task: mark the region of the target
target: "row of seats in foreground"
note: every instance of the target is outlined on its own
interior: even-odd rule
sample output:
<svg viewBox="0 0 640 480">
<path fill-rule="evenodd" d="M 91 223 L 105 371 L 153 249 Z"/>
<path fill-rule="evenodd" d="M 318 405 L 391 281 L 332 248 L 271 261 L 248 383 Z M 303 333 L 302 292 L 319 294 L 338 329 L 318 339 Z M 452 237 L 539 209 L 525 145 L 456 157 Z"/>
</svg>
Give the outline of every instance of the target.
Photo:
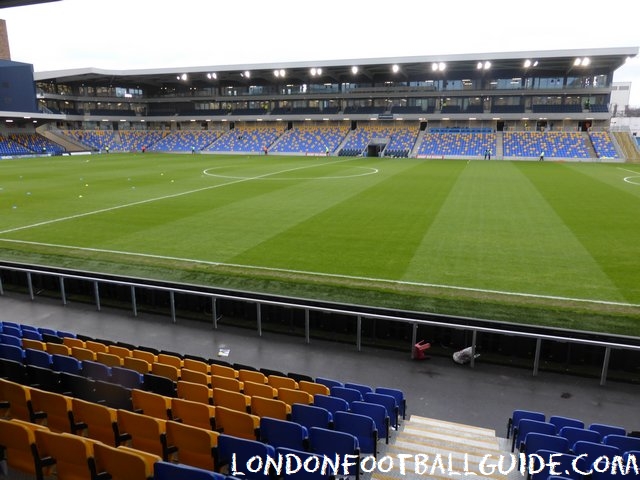
<svg viewBox="0 0 640 480">
<path fill-rule="evenodd" d="M 362 446 L 363 450 L 370 451 L 375 454 L 376 452 L 376 430 L 387 433 L 384 436 L 388 439 L 388 432 L 389 428 L 388 424 L 376 425 L 376 429 L 367 432 L 369 436 L 365 434 L 359 438 L 363 439 L 361 447 L 357 435 L 347 434 L 340 432 L 341 428 L 355 418 L 359 417 L 366 417 L 366 415 L 361 415 L 354 412 L 360 407 L 366 407 L 370 408 L 375 406 L 362 401 L 361 396 L 357 399 L 353 399 L 350 404 L 343 399 L 335 399 L 344 401 L 347 404 L 343 411 L 337 410 L 329 414 L 328 423 L 326 413 L 324 416 L 324 424 L 319 422 L 317 427 L 313 422 L 309 423 L 305 426 L 296 422 L 292 421 L 293 419 L 303 421 L 303 419 L 308 418 L 319 418 L 318 413 L 324 413 L 325 408 L 313 405 L 293 403 L 290 407 L 292 407 L 292 416 L 287 418 L 287 420 L 270 419 L 266 417 L 258 418 L 258 423 L 253 419 L 254 430 L 251 434 L 255 434 L 257 439 L 262 441 L 261 445 L 265 444 L 283 448 L 290 448 L 287 446 L 283 446 L 283 439 L 287 439 L 296 438 L 296 435 L 291 435 L 292 429 L 297 429 L 299 440 L 303 443 L 296 443 L 290 446 L 295 447 L 308 448 L 312 437 L 311 433 L 319 429 L 322 431 L 326 430 L 330 432 L 334 435 L 341 433 L 348 439 L 347 443 L 349 443 L 353 448 L 354 444 L 356 449 L 359 453 Z M 185 411 L 192 412 L 194 406 L 198 405 L 201 410 L 205 410 L 205 414 L 202 417 L 200 426 L 204 428 L 213 427 L 216 419 L 222 420 L 221 424 L 216 426 L 226 435 L 234 429 L 228 425 L 235 425 L 242 422 L 236 422 L 241 415 L 245 418 L 251 418 L 251 414 L 241 411 L 242 407 L 235 411 L 226 407 L 206 405 L 205 401 L 200 403 L 185 399 L 166 397 L 163 400 L 161 395 L 151 392 L 138 391 L 134 388 L 132 391 L 132 399 L 135 395 L 137 407 L 140 407 L 140 396 L 155 397 L 156 402 L 158 400 L 165 405 L 171 405 L 171 409 L 159 407 L 158 417 L 166 417 L 166 420 L 160 419 L 161 422 L 169 422 L 178 419 L 186 422 L 187 414 L 184 414 Z M 73 378 L 76 381 L 83 377 L 73 374 L 65 372 L 56 372 L 49 370 L 57 374 L 62 386 L 69 387 L 69 380 Z M 327 379 L 323 379 L 332 385 L 331 393 L 337 392 L 341 388 L 345 388 L 345 390 L 356 390 L 346 388 L 334 381 Z M 269 386 L 269 377 L 260 372 L 254 371 L 257 376 L 258 373 L 264 376 L 262 386 L 268 387 L 280 394 L 280 389 L 274 389 Z M 177 389 L 173 390 L 174 395 L 176 392 L 178 398 L 180 395 L 180 389 L 181 385 L 190 385 L 195 386 L 198 384 L 182 381 L 177 381 Z M 109 383 L 85 377 L 86 385 L 92 382 L 94 387 Z M 328 448 L 327 453 L 334 454 L 334 451 L 339 442 L 334 439 L 327 445 L 334 445 Z M 224 366 L 230 370 L 234 376 L 240 376 L 243 369 L 235 370 L 229 365 Z M 317 394 L 312 398 L 316 401 L 321 398 L 329 400 L 333 397 L 321 394 Z M 2 326 L 8 328 L 3 328 L 4 332 L 11 331 L 11 328 L 16 328 L 16 325 L 8 325 L 6 321 Z M 20 363 L 14 360 L 4 360 L 5 364 L 13 364 L 15 368 Z M 154 377 L 153 373 L 143 375 L 145 379 Z M 242 395 L 242 392 L 228 392 L 223 395 L 235 394 Z M 277 423 L 279 428 L 269 427 L 269 423 Z M 403 401 L 401 402 L 402 408 L 403 415 L 406 408 Z M 213 393 L 217 390 L 220 395 L 222 389 L 210 389 Z M 250 406 L 253 406 L 253 400 L 258 399 L 251 396 L 251 402 Z M 184 415 L 185 419 L 178 416 L 174 417 L 177 412 L 180 415 Z M 42 370 L 47 370 L 43 367 L 39 367 L 31 366 L 31 368 L 39 368 Z M 249 385 L 256 382 L 247 381 L 244 385 Z M 61 418 L 65 417 L 64 407 L 63 412 L 60 416 Z M 377 395 L 373 392 L 365 392 L 367 394 Z M 175 402 L 177 410 L 172 411 Z M 145 410 L 151 411 L 151 408 L 145 406 Z M 247 441 L 250 441 L 251 435 L 247 435 Z M 27 370 L 30 366 L 28 365 L 22 365 Z M 53 335 L 53 332 L 47 332 L 46 335 Z M 182 401 L 182 414 L 179 409 Z M 24 331 L 28 331 L 31 329 L 27 326 Z M 212 402 L 209 396 L 209 403 L 216 403 L 216 401 Z M 198 385 L 201 387 L 208 388 L 206 385 Z M 397 419 L 394 424 L 397 428 Z M 212 414 L 217 408 L 218 412 Z M 87 341 L 92 341 L 87 339 L 85 342 L 85 347 Z M 368 417 L 370 424 L 372 419 Z M 144 409 L 138 408 L 139 412 Z M 283 435 L 282 431 L 288 432 Z M 313 453 L 307 452 L 308 456 Z M 120 416 L 127 416 L 124 413 Z M 309 417 L 309 413 L 314 414 Z M 280 436 L 280 440 L 277 440 L 278 436 Z M 67 338 L 63 335 L 62 339 Z M 273 402 L 278 400 L 271 399 Z M 8 335 L 7 332 L 2 335 Z M 52 337 L 46 340 L 52 340 Z M 117 369 L 118 367 L 109 367 Z M 398 410 L 396 406 L 396 415 Z M 53 414 L 51 418 L 56 417 Z M 279 429 L 285 428 L 284 431 Z M 64 345 L 64 341 L 60 344 Z M 183 360 L 187 360 L 186 356 Z M 84 362 L 92 362 L 88 360 Z M 145 415 L 148 411 L 144 411 Z M 306 381 L 302 380 L 299 383 Z M 354 383 L 353 386 L 358 386 Z M 387 415 L 387 422 L 389 421 Z M 225 418 L 227 419 L 225 424 Z"/>
<path fill-rule="evenodd" d="M 533 480 L 546 480 L 550 473 L 549 468 L 551 461 L 557 461 L 559 466 L 554 467 L 556 471 L 564 472 L 564 476 L 576 480 L 585 478 L 584 472 L 590 472 L 589 477 L 595 480 L 609 480 L 620 476 L 620 469 L 626 470 L 636 459 L 640 459 L 640 435 L 636 432 L 627 432 L 624 427 L 599 423 L 593 423 L 587 426 L 582 420 L 558 415 L 553 415 L 548 418 L 541 412 L 525 410 L 514 410 L 507 423 L 507 438 L 512 437 L 512 452 L 517 448 L 519 452 L 528 456 L 535 454 L 540 456 L 545 462 L 545 468 L 532 476 Z M 618 466 L 618 475 L 615 474 L 615 468 L 611 468 L 616 458 L 622 461 Z M 636 468 L 635 475 L 639 475 Z"/>
</svg>

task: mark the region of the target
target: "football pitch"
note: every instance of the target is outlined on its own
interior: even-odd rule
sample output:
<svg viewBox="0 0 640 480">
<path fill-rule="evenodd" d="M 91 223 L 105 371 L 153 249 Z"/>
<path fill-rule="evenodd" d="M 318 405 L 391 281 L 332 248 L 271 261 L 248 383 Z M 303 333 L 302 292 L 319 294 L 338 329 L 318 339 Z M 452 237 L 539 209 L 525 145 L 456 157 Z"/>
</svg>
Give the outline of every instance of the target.
<svg viewBox="0 0 640 480">
<path fill-rule="evenodd" d="M 532 322 L 637 335 L 640 328 L 640 246 L 640 165 L 616 164 L 319 157 L 142 154 L 138 153 L 0 160 L 0 259 L 313 298 L 524 322 Z"/>
</svg>

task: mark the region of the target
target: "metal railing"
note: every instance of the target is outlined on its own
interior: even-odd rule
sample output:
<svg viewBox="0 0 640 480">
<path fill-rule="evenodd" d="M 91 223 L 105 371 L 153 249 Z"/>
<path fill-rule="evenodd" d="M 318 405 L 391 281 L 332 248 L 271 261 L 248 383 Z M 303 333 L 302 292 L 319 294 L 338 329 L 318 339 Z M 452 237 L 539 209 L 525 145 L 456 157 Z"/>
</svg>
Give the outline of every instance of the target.
<svg viewBox="0 0 640 480">
<path fill-rule="evenodd" d="M 420 312 L 385 310 L 380 308 L 327 302 L 308 299 L 293 298 L 249 292 L 227 290 L 204 286 L 164 282 L 151 280 L 53 268 L 0 262 L 0 270 L 25 273 L 28 295 L 32 301 L 36 298 L 33 280 L 34 275 L 57 277 L 62 304 L 67 306 L 66 280 L 78 280 L 92 284 L 93 296 L 97 311 L 101 310 L 100 283 L 126 287 L 130 288 L 131 308 L 134 316 L 138 315 L 136 289 L 143 289 L 161 291 L 169 293 L 170 316 L 173 323 L 177 323 L 175 295 L 180 294 L 210 298 L 212 312 L 211 319 L 213 328 L 217 330 L 219 318 L 217 304 L 218 300 L 232 300 L 256 305 L 256 328 L 258 335 L 262 337 L 262 306 L 271 306 L 298 309 L 304 312 L 304 333 L 305 343 L 311 342 L 310 312 L 350 316 L 356 319 L 356 347 L 359 352 L 362 348 L 362 326 L 364 320 L 382 320 L 407 324 L 412 326 L 412 344 L 408 346 L 413 356 L 413 347 L 417 342 L 418 326 L 430 326 L 470 332 L 472 352 L 470 366 L 474 367 L 478 332 L 536 339 L 532 376 L 538 375 L 543 341 L 570 343 L 604 348 L 599 385 L 606 385 L 611 351 L 616 349 L 640 352 L 640 338 L 526 325 L 517 325 L 467 317 L 458 317 Z M 0 295 L 4 295 L 4 286 L 0 275 Z"/>
</svg>

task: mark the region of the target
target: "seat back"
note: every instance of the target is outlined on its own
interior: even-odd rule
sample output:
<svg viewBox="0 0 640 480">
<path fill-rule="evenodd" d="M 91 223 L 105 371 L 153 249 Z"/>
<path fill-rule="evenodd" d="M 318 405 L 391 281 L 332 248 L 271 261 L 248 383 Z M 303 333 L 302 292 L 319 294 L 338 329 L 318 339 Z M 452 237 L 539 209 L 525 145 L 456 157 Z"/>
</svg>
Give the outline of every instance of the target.
<svg viewBox="0 0 640 480">
<path fill-rule="evenodd" d="M 180 378 L 180 371 L 176 366 L 156 362 L 151 365 L 151 372 L 152 374 L 168 378 L 174 382 L 177 382 Z"/>
<path fill-rule="evenodd" d="M 234 379 L 238 379 L 238 371 L 231 367 L 217 364 L 210 365 L 211 375 L 215 375 L 221 377 L 225 377 Z"/>
<path fill-rule="evenodd" d="M 291 412 L 291 406 L 281 400 L 255 396 L 251 398 L 251 413 L 260 417 L 269 417 L 284 420 L 286 420 Z"/>
<path fill-rule="evenodd" d="M 125 410 L 117 410 L 117 421 L 120 437 L 126 436 L 130 437 L 131 447 L 145 452 L 154 454 L 164 458 L 166 450 L 166 421 L 162 420 L 146 415 L 135 413 Z"/>
<path fill-rule="evenodd" d="M 307 428 L 295 422 L 266 417 L 260 418 L 260 441 L 276 447 L 286 447 L 304 451 L 307 447 L 308 437 L 308 432 Z"/>
<path fill-rule="evenodd" d="M 519 423 L 513 438 L 512 449 L 516 448 L 522 453 L 524 449 L 524 440 L 529 433 L 534 432 L 550 435 L 555 435 L 555 426 L 551 423 L 528 419 L 522 419 Z"/>
<path fill-rule="evenodd" d="M 115 345 L 111 344 L 113 345 L 108 345 L 108 353 L 115 355 L 123 359 L 127 357 L 131 357 L 132 355 L 131 351 L 129 348 L 118 345 Z"/>
<path fill-rule="evenodd" d="M 245 412 L 241 412 L 224 407 L 216 407 L 216 428 L 223 433 L 236 437 L 253 440 L 256 439 L 257 430 L 259 427 L 260 417 Z"/>
<path fill-rule="evenodd" d="M 27 365 L 26 370 L 28 381 L 28 385 L 32 387 L 44 390 L 61 393 L 60 377 L 60 373 L 49 368 L 36 366 L 37 365 Z"/>
<path fill-rule="evenodd" d="M 349 433 L 315 427 L 312 427 L 309 431 L 309 451 L 321 455 L 326 455 L 333 457 L 337 454 L 342 456 L 347 455 L 356 455 L 356 459 L 354 459 L 355 466 L 349 467 L 348 474 L 358 476 L 359 452 L 359 448 L 358 439 L 353 435 Z"/>
<path fill-rule="evenodd" d="M 268 379 L 268 384 L 274 388 L 278 389 L 282 388 L 286 388 L 295 390 L 298 389 L 298 383 L 293 379 L 288 377 L 276 375 L 270 375 L 266 378 Z"/>
<path fill-rule="evenodd" d="M 596 431 L 600 434 L 602 438 L 612 434 L 619 435 L 626 435 L 626 431 L 623 427 L 605 424 L 596 423 L 592 423 L 588 428 L 590 430 Z"/>
<path fill-rule="evenodd" d="M 46 349 L 46 343 L 41 340 L 23 337 L 21 341 L 21 345 L 23 349 L 29 348 L 37 350 L 45 351 Z"/>
<path fill-rule="evenodd" d="M 102 363 L 95 361 L 85 360 L 82 364 L 82 374 L 86 377 L 91 378 L 96 380 L 109 381 L 111 380 L 112 371 L 110 367 Z"/>
<path fill-rule="evenodd" d="M 510 438 L 514 431 L 518 426 L 520 420 L 525 419 L 530 419 L 544 422 L 546 419 L 545 413 L 520 409 L 515 409 L 512 413 L 511 417 L 509 417 L 507 427 L 507 438 Z"/>
<path fill-rule="evenodd" d="M 75 358 L 70 356 L 58 354 L 52 354 L 52 369 L 57 371 L 81 375 L 82 373 L 82 362 Z"/>
<path fill-rule="evenodd" d="M 595 467 L 596 463 L 603 467 L 602 463 L 599 463 L 604 459 L 601 457 L 606 457 L 610 462 L 617 456 L 621 456 L 623 452 L 621 452 L 619 448 L 611 445 L 606 445 L 602 443 L 597 443 L 582 441 L 577 441 L 573 447 L 573 453 L 583 460 L 588 470 L 597 468 Z"/>
<path fill-rule="evenodd" d="M 90 402 L 77 398 L 73 398 L 71 407 L 72 409 L 74 425 L 74 432 L 82 431 L 87 437 L 111 446 L 117 446 L 118 431 L 117 426 L 117 413 L 115 409 L 94 402 Z"/>
<path fill-rule="evenodd" d="M 17 383 L 23 384 L 27 383 L 28 379 L 27 374 L 27 367 L 20 361 L 12 360 L 10 359 L 0 358 L 0 377 L 4 378 Z"/>
<path fill-rule="evenodd" d="M 283 447 L 276 447 L 276 455 L 281 455 L 285 458 L 290 455 L 293 456 L 301 461 L 303 465 L 311 465 L 310 469 L 301 468 L 293 474 L 288 475 L 288 478 L 294 478 L 298 480 L 318 480 L 334 478 L 331 468 L 327 468 L 323 475 L 321 467 L 314 471 L 310 471 L 316 465 L 316 461 L 308 461 L 312 457 L 318 457 L 317 464 L 321 466 L 323 461 L 322 457 L 310 452 Z M 296 468 L 295 462 L 292 462 L 292 469 Z"/>
<path fill-rule="evenodd" d="M 238 372 L 238 379 L 243 382 L 254 382 L 260 384 L 267 384 L 267 377 L 261 372 L 253 370 L 241 369 Z"/>
<path fill-rule="evenodd" d="M 177 382 L 177 396 L 191 401 L 209 404 L 213 404 L 212 395 L 212 389 L 202 384 L 194 383 L 181 380 Z"/>
<path fill-rule="evenodd" d="M 43 338 L 41 334 L 41 333 L 36 330 L 22 328 L 22 337 L 24 341 L 24 339 L 35 340 L 41 342 L 42 342 Z"/>
<path fill-rule="evenodd" d="M 4 379 L 0 379 L 0 399 L 9 403 L 7 411 L 5 411 L 5 416 L 9 418 L 13 418 L 29 422 L 33 416 L 31 414 L 32 410 L 30 396 L 31 389 L 23 385 L 9 381 Z"/>
<path fill-rule="evenodd" d="M 157 358 L 156 354 L 152 352 L 138 349 L 133 349 L 131 352 L 133 358 L 136 358 L 144 360 L 150 364 L 150 365 L 156 362 Z"/>
<path fill-rule="evenodd" d="M 616 447 L 622 452 L 635 451 L 640 451 L 640 438 L 636 437 L 626 436 L 614 434 L 611 434 L 606 436 L 602 439 L 602 443 Z"/>
<path fill-rule="evenodd" d="M 313 396 L 305 391 L 281 387 L 278 390 L 278 399 L 283 401 L 289 405 L 293 405 L 294 403 L 311 404 L 313 403 Z"/>
<path fill-rule="evenodd" d="M 146 480 L 153 478 L 155 462 L 163 461 L 161 457 L 157 455 L 122 447 L 116 448 L 96 443 L 94 446 L 94 456 L 97 473 L 106 472 L 110 476 L 111 480 Z"/>
<path fill-rule="evenodd" d="M 571 418 L 567 417 L 554 415 L 549 418 L 548 422 L 554 424 L 556 427 L 556 433 L 560 432 L 561 428 L 568 426 L 576 428 L 584 428 L 584 422 L 578 419 Z"/>
<path fill-rule="evenodd" d="M 89 401 L 95 401 L 100 400 L 96 397 L 95 388 L 95 380 L 87 378 L 83 376 L 60 371 L 59 377 L 60 381 L 60 390 L 62 393 Z"/>
<path fill-rule="evenodd" d="M 195 467 L 188 465 L 161 461 L 154 464 L 154 480 L 224 480 L 227 478 L 225 475 L 205 469 Z"/>
<path fill-rule="evenodd" d="M 163 364 L 171 365 L 178 369 L 183 368 L 183 359 L 177 356 L 164 353 L 158 353 L 156 362 Z"/>
<path fill-rule="evenodd" d="M 127 357 L 123 358 L 123 367 L 129 369 L 136 371 L 141 374 L 145 374 L 151 372 L 151 363 L 150 363 L 143 359 L 130 356 L 132 357 Z"/>
<path fill-rule="evenodd" d="M 275 449 L 271 446 L 252 439 L 238 438 L 230 435 L 222 434 L 218 438 L 218 451 L 219 467 L 231 464 L 232 459 L 235 459 L 235 465 L 243 469 L 241 478 L 249 480 L 257 479 L 274 478 L 270 475 L 265 475 L 264 470 L 254 473 L 250 472 L 244 467 L 250 459 L 257 456 L 262 459 L 262 465 L 266 463 L 267 456 L 275 457 Z M 235 472 L 231 471 L 232 475 Z"/>
<path fill-rule="evenodd" d="M 22 346 L 18 346 L 4 343 L 5 344 L 0 344 L 0 358 L 2 358 L 15 361 L 20 363 L 24 363 L 24 351 Z"/>
<path fill-rule="evenodd" d="M 244 393 L 252 397 L 254 396 L 258 396 L 272 399 L 277 397 L 277 389 L 275 389 L 271 386 L 267 384 L 250 381 L 244 381 Z"/>
<path fill-rule="evenodd" d="M 72 410 L 72 404 L 71 397 L 66 396 L 58 393 L 50 392 L 34 388 L 30 390 L 31 403 L 34 414 L 38 414 L 42 411 L 46 416 L 44 423 L 51 431 L 61 433 L 63 432 L 72 433 L 72 426 L 70 420 L 70 414 Z"/>
<path fill-rule="evenodd" d="M 171 419 L 171 397 L 167 397 L 162 395 L 137 389 L 131 389 L 131 400 L 134 411 L 163 420 L 167 420 Z"/>
<path fill-rule="evenodd" d="M 329 411 L 332 415 L 338 411 L 349 411 L 349 405 L 347 401 L 341 398 L 331 396 L 321 395 L 315 394 L 314 399 L 313 405 L 318 406 L 324 408 Z"/>
<path fill-rule="evenodd" d="M 385 387 L 376 387 L 374 392 L 380 394 L 393 396 L 395 398 L 399 408 L 399 413 L 402 418 L 406 418 L 406 399 L 402 390 L 393 388 Z"/>
<path fill-rule="evenodd" d="M 165 396 L 174 397 L 176 396 L 176 385 L 174 381 L 169 378 L 163 376 L 157 375 L 150 373 L 146 373 L 148 374 L 144 374 L 144 386 L 145 390 L 160 394 Z"/>
<path fill-rule="evenodd" d="M 211 382 L 211 376 L 201 371 L 193 370 L 185 368 L 182 368 L 180 372 L 180 379 L 189 382 L 194 383 L 198 383 L 204 385 L 210 386 Z"/>
<path fill-rule="evenodd" d="M 8 466 L 18 471 L 31 475 L 39 475 L 41 471 L 40 457 L 36 446 L 34 430 L 42 427 L 26 422 L 17 422 L 13 420 L 0 419 L 0 446 L 4 451 L 4 455 Z"/>
<path fill-rule="evenodd" d="M 315 382 L 300 380 L 298 383 L 299 389 L 312 395 L 320 394 L 325 395 L 330 395 L 330 389 L 326 386 Z"/>
<path fill-rule="evenodd" d="M 291 407 L 291 420 L 305 426 L 307 429 L 312 427 L 329 428 L 332 424 L 332 414 L 326 409 L 315 405 L 293 404 Z"/>
<path fill-rule="evenodd" d="M 344 387 L 343 383 L 336 380 L 323 377 L 316 377 L 314 382 L 322 384 L 328 387 L 329 388 L 336 386 Z"/>
<path fill-rule="evenodd" d="M 363 395 L 366 393 L 370 393 L 375 392 L 373 388 L 367 385 L 355 383 L 348 383 L 348 382 L 344 384 L 345 388 L 353 389 L 358 391 Z"/>
<path fill-rule="evenodd" d="M 113 383 L 96 380 L 94 384 L 95 390 L 94 394 L 97 401 L 102 403 L 112 408 L 132 410 L 131 393 L 131 389 Z"/>
<path fill-rule="evenodd" d="M 135 389 L 133 388 L 142 389 L 144 386 L 144 376 L 137 371 L 129 368 L 113 366 L 115 367 L 111 367 L 111 381 L 125 387 Z M 131 358 L 130 356 L 125 358 Z M 132 360 L 138 360 L 137 358 Z"/>
<path fill-rule="evenodd" d="M 174 420 L 183 422 L 185 424 L 211 430 L 215 429 L 215 407 L 206 403 L 196 402 L 179 398 L 172 398 L 171 405 L 172 416 Z"/>
<path fill-rule="evenodd" d="M 375 423 L 371 417 L 359 414 L 348 412 L 337 412 L 334 416 L 334 430 L 349 433 L 355 436 L 358 440 L 358 445 L 361 453 L 369 453 L 377 456 L 377 441 L 378 437 L 377 430 Z"/>
<path fill-rule="evenodd" d="M 77 347 L 82 348 L 86 348 L 85 342 L 82 340 L 78 338 L 70 337 L 63 337 L 61 343 L 62 343 L 70 348 Z"/>
<path fill-rule="evenodd" d="M 242 392 L 244 388 L 243 382 L 240 381 L 234 378 L 221 376 L 212 374 L 211 377 L 211 386 L 233 391 Z"/>
<path fill-rule="evenodd" d="M 399 408 L 394 396 L 377 393 L 366 393 L 364 396 L 364 401 L 370 403 L 382 405 L 386 408 L 390 419 L 390 423 L 393 428 L 398 429 L 399 412 Z"/>
<path fill-rule="evenodd" d="M 601 441 L 601 437 L 600 433 L 595 431 L 582 428 L 570 427 L 563 427 L 558 433 L 558 435 L 567 439 L 570 449 L 577 441 L 581 440 L 598 443 Z"/>
<path fill-rule="evenodd" d="M 96 358 L 98 362 L 102 363 L 111 367 L 118 366 L 123 366 L 123 359 L 119 356 L 111 353 L 103 352 L 96 352 Z"/>
<path fill-rule="evenodd" d="M 552 467 L 554 472 L 564 472 L 562 476 L 574 480 L 581 480 L 582 476 L 579 472 L 584 472 L 586 463 L 583 459 L 571 454 L 554 452 L 547 450 L 539 450 L 537 454 L 542 460 L 543 464 L 541 466 L 539 461 L 534 456 L 531 467 L 534 471 L 539 470 L 538 472 L 531 475 L 531 480 L 547 480 L 552 473 Z M 559 478 L 557 475 L 553 478 Z"/>
<path fill-rule="evenodd" d="M 108 353 L 108 346 L 104 343 L 93 340 L 86 340 L 85 343 L 85 348 L 87 348 L 95 352 L 96 353 Z"/>
<path fill-rule="evenodd" d="M 84 360 L 95 361 L 97 357 L 96 358 L 96 353 L 89 349 L 80 347 L 74 347 L 70 347 L 72 351 L 70 355 L 79 360 L 84 361 Z"/>
<path fill-rule="evenodd" d="M 205 469 L 211 470 L 215 470 L 214 457 L 219 433 L 208 429 L 204 429 L 172 421 L 166 423 L 167 445 L 169 448 L 173 447 L 177 449 L 177 458 L 178 462 Z"/>
<path fill-rule="evenodd" d="M 363 396 L 361 392 L 355 389 L 344 387 L 330 387 L 331 396 L 341 398 L 345 400 L 349 403 L 356 401 L 363 401 Z M 370 391 L 366 393 L 371 393 Z"/>
<path fill-rule="evenodd" d="M 250 406 L 251 397 L 238 392 L 226 390 L 218 388 L 212 388 L 213 399 L 213 403 L 215 407 L 221 406 L 243 412 L 247 412 Z"/>
<path fill-rule="evenodd" d="M 210 376 L 211 370 L 209 364 L 203 361 L 192 358 L 185 357 L 182 361 L 184 366 L 182 368 L 200 372 Z"/>
<path fill-rule="evenodd" d="M 11 345 L 22 348 L 22 341 L 21 337 L 5 333 L 1 333 L 3 334 L 0 334 L 0 344 L 5 345 Z"/>
<path fill-rule="evenodd" d="M 552 435 L 536 432 L 527 433 L 523 443 L 524 449 L 522 453 L 529 454 L 533 454 L 540 450 L 547 450 L 562 453 L 569 453 L 570 447 L 568 440 L 566 438 L 556 435 Z"/>
<path fill-rule="evenodd" d="M 50 354 L 45 351 L 28 348 L 24 350 L 24 361 L 26 365 L 32 365 L 45 368 L 51 368 L 52 364 L 52 359 Z"/>
<path fill-rule="evenodd" d="M 350 408 L 351 406 L 350 412 L 371 417 L 376 425 L 379 439 L 385 438 L 385 443 L 389 444 L 390 424 L 390 420 L 386 408 L 382 405 L 364 402 L 351 402 Z"/>
<path fill-rule="evenodd" d="M 90 460 L 92 460 L 94 455 L 94 441 L 80 436 L 67 433 L 62 434 L 50 432 L 45 430 L 37 430 L 35 433 L 36 444 L 38 448 L 38 452 L 41 457 L 51 457 L 55 459 L 56 477 L 61 480 L 67 479 L 82 480 L 92 480 L 92 468 L 90 468 Z"/>
</svg>

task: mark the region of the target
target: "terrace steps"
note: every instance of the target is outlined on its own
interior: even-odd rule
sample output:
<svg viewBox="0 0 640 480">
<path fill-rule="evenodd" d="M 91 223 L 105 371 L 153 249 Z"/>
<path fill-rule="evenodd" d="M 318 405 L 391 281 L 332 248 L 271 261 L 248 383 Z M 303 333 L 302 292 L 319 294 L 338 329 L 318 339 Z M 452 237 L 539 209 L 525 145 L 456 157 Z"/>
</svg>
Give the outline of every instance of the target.
<svg viewBox="0 0 640 480">
<path fill-rule="evenodd" d="M 379 469 L 371 473 L 371 480 L 391 480 L 400 479 L 411 480 L 427 478 L 437 480 L 450 480 L 474 473 L 474 479 L 501 480 L 508 480 L 509 476 L 502 475 L 496 472 L 490 475 L 481 475 L 479 465 L 485 455 L 490 455 L 494 464 L 501 455 L 508 457 L 509 453 L 506 439 L 498 438 L 494 430 L 413 415 L 409 419 L 403 422 L 399 431 L 393 433 L 391 442 L 378 456 L 378 460 L 387 455 L 393 459 L 393 468 L 388 472 L 383 472 Z M 417 465 L 413 456 L 419 454 L 426 455 L 423 466 Z M 400 467 L 399 455 L 411 455 L 406 461 L 404 473 Z M 506 467 L 510 461 L 506 458 Z"/>
</svg>

